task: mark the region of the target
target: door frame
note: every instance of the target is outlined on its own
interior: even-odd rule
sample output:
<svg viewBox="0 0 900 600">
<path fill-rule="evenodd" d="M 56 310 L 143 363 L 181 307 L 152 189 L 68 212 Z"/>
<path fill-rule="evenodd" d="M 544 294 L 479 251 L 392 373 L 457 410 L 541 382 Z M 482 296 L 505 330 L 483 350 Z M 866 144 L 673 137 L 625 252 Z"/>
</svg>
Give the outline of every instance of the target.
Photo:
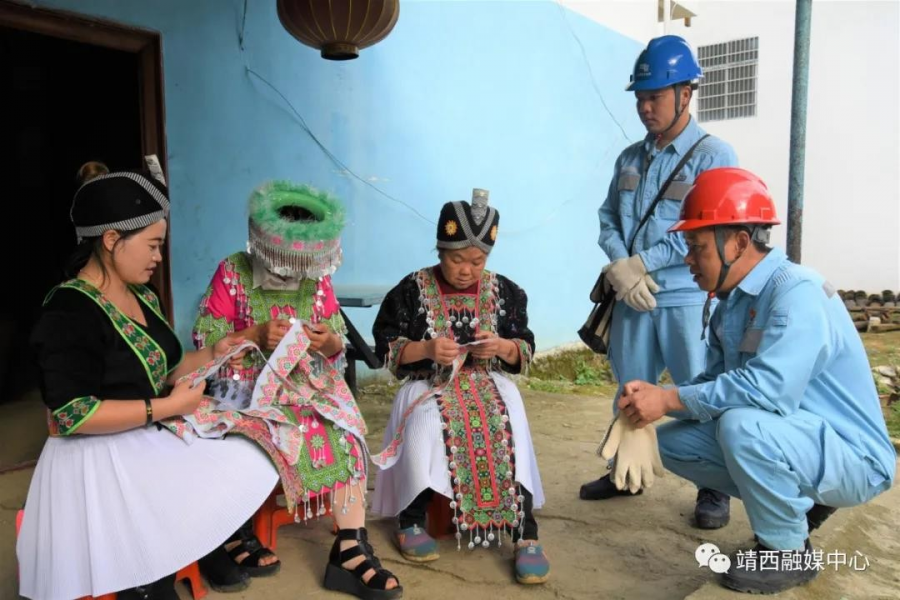
<svg viewBox="0 0 900 600">
<path fill-rule="evenodd" d="M 164 83 L 161 36 L 159 32 L 61 10 L 52 10 L 32 7 L 7 0 L 0 0 L 0 26 L 115 50 L 128 52 L 138 55 L 139 98 L 142 156 L 155 154 L 168 178 L 165 121 Z M 174 309 L 172 301 L 170 258 L 169 244 L 164 246 L 164 259 L 160 269 L 155 272 L 152 281 L 158 291 L 170 323 L 174 325 Z"/>
</svg>

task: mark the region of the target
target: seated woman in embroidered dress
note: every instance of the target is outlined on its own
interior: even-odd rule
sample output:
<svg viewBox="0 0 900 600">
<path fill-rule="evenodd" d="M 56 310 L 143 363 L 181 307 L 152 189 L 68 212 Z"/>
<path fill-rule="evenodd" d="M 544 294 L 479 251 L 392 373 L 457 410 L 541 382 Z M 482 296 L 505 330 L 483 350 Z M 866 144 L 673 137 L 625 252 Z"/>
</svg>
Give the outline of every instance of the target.
<svg viewBox="0 0 900 600">
<path fill-rule="evenodd" d="M 268 399 L 252 398 L 267 362 L 259 353 L 247 357 L 239 370 L 225 367 L 210 386 L 212 395 L 242 407 L 238 414 L 219 411 L 202 420 L 209 430 L 234 431 L 263 443 L 279 471 L 289 510 L 295 510 L 296 521 L 325 515 L 330 505 L 339 530 L 326 567 L 325 588 L 367 598 L 386 600 L 403 594 L 397 578 L 381 566 L 368 540 L 365 519 L 366 466 L 365 423 L 342 374 L 345 365 L 343 335 L 345 327 L 330 278 L 341 263 L 340 233 L 344 226 L 344 208 L 336 198 L 303 185 L 280 181 L 266 183 L 252 193 L 249 204 L 249 252 L 236 252 L 221 261 L 202 300 L 193 338 L 198 348 L 210 347 L 229 335 L 242 335 L 255 342 L 267 354 L 268 362 L 284 370 L 294 389 Z M 284 337 L 292 330 L 302 345 Z M 255 539 L 248 526 L 244 538 Z"/>
<path fill-rule="evenodd" d="M 51 430 L 32 479 L 17 549 L 21 595 L 34 600 L 101 596 L 118 591 L 118 599 L 178 600 L 173 585 L 176 571 L 195 561 L 228 560 L 221 542 L 256 511 L 272 490 L 278 476 L 266 457 L 252 442 L 238 438 L 219 441 L 200 440 L 189 445 L 154 423 L 193 412 L 203 397 L 204 386 L 177 381 L 206 363 L 229 352 L 241 337 L 229 335 L 205 350 L 185 353 L 162 313 L 157 296 L 146 286 L 162 259 L 161 248 L 166 236 L 169 205 L 165 185 L 146 172 L 110 172 L 98 164 L 82 169 L 89 175 L 74 197 L 71 215 L 80 243 L 73 258 L 70 279 L 50 292 L 32 338 Z M 234 566 L 230 572 L 215 572 L 209 579 L 214 588 L 245 589 L 246 577 Z"/>
<path fill-rule="evenodd" d="M 372 458 L 380 468 L 372 508 L 381 515 L 399 517 L 395 539 L 404 558 L 418 563 L 439 559 L 436 541 L 425 532 L 426 510 L 436 492 L 449 500 L 458 548 L 465 537 L 470 549 L 501 542 L 505 533 L 510 532 L 515 543 L 515 569 L 517 581 L 524 584 L 544 583 L 549 577 L 549 563 L 540 543 L 533 509 L 543 505 L 543 493 L 523 401 L 514 383 L 503 374 L 524 372 L 530 363 L 535 339 L 527 324 L 527 298 L 525 292 L 506 277 L 484 270 L 496 237 L 500 214 L 488 205 L 487 191 L 475 189 L 472 202 L 445 203 L 439 219 L 437 237 L 440 264 L 407 275 L 385 298 L 373 327 L 377 353 L 397 379 L 409 379 L 397 393 L 385 435 L 386 450 Z"/>
</svg>

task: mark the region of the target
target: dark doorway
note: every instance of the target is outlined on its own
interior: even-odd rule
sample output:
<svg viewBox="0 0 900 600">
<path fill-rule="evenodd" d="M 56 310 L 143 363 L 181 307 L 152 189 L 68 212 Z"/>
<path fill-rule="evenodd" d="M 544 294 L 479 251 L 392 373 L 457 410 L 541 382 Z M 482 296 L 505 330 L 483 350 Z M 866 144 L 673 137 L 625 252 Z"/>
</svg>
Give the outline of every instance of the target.
<svg viewBox="0 0 900 600">
<path fill-rule="evenodd" d="M 6 92 L 0 96 L 0 132 L 5 143 L 0 144 L 0 181 L 6 182 L 7 214 L 6 244 L 8 253 L 5 268 L 11 293 L 0 295 L 0 364 L 1 398 L 11 401 L 34 386 L 34 371 L 26 352 L 21 351 L 47 292 L 64 278 L 64 266 L 76 243 L 68 212 L 76 186 L 75 173 L 86 160 L 101 160 L 113 170 L 139 167 L 142 161 L 139 96 L 138 61 L 135 54 L 51 37 L 30 32 L 0 27 L 0 73 L 4 74 Z"/>
<path fill-rule="evenodd" d="M 154 153 L 167 173 L 165 141 L 161 44 L 159 33 L 61 11 L 46 10 L 0 0 L 0 141 L 0 179 L 5 211 L 3 222 L 5 287 L 0 297 L 0 403 L 5 411 L 0 423 L 0 472 L 37 457 L 46 431 L 42 405 L 36 387 L 36 373 L 28 351 L 28 338 L 47 292 L 64 278 L 66 262 L 77 241 L 68 214 L 77 185 L 75 174 L 85 161 L 100 160 L 113 170 L 142 168 L 143 157 Z M 168 255 L 152 280 L 168 310 L 171 306 Z"/>
</svg>

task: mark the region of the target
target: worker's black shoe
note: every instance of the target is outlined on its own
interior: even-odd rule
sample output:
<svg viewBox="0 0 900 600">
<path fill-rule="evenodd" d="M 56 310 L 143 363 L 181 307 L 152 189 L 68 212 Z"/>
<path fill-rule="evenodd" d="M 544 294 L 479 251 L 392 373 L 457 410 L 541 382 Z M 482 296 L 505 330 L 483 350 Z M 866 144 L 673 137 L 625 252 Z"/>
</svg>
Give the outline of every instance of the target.
<svg viewBox="0 0 900 600">
<path fill-rule="evenodd" d="M 807 583 L 815 578 L 823 565 L 816 563 L 808 538 L 802 550 L 784 551 L 774 551 L 758 543 L 752 550 L 738 552 L 729 556 L 731 563 L 730 568 L 721 576 L 720 583 L 725 587 L 736 591 L 754 594 L 774 594 Z M 712 557 L 710 567 L 716 558 Z"/>
<path fill-rule="evenodd" d="M 608 474 L 596 480 L 586 483 L 581 486 L 579 494 L 580 499 L 585 500 L 603 500 L 619 496 L 634 496 L 642 494 L 643 490 L 639 490 L 635 493 L 632 493 L 628 490 L 618 490 Z"/>
<path fill-rule="evenodd" d="M 697 527 L 701 529 L 716 529 L 721 528 L 727 525 L 730 519 L 730 496 L 711 489 L 702 488 L 698 491 L 695 509 L 695 522 Z"/>
<path fill-rule="evenodd" d="M 837 508 L 817 504 L 813 504 L 815 505 L 808 511 L 806 515 L 809 533 L 821 526 L 837 509 Z"/>
</svg>

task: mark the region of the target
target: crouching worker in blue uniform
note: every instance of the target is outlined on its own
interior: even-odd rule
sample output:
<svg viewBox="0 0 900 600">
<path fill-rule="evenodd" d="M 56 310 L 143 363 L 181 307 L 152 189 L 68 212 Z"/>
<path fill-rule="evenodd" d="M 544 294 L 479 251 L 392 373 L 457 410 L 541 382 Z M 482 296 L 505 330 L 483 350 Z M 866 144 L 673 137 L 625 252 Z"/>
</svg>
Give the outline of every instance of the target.
<svg viewBox="0 0 900 600">
<path fill-rule="evenodd" d="M 863 504 L 892 486 L 897 458 L 889 438 L 864 346 L 836 290 L 817 273 L 788 261 L 783 251 L 767 247 L 770 226 L 779 224 L 773 202 L 764 183 L 746 170 L 722 167 L 701 173 L 683 203 L 680 220 L 670 230 L 684 232 L 689 248 L 686 261 L 699 287 L 720 300 L 711 320 L 705 311 L 704 334 L 709 338 L 705 371 L 688 383 L 667 390 L 643 381 L 628 382 L 619 401 L 620 415 L 613 427 L 618 447 L 616 470 L 628 469 L 629 478 L 653 467 L 653 423 L 665 414 L 677 418 L 655 430 L 664 468 L 699 485 L 742 499 L 758 542 L 755 552 L 778 551 L 776 567 L 757 571 L 758 561 L 740 561 L 734 556 L 720 583 L 734 590 L 755 593 L 775 593 L 813 580 L 817 572 L 808 535 L 837 509 Z"/>
</svg>

